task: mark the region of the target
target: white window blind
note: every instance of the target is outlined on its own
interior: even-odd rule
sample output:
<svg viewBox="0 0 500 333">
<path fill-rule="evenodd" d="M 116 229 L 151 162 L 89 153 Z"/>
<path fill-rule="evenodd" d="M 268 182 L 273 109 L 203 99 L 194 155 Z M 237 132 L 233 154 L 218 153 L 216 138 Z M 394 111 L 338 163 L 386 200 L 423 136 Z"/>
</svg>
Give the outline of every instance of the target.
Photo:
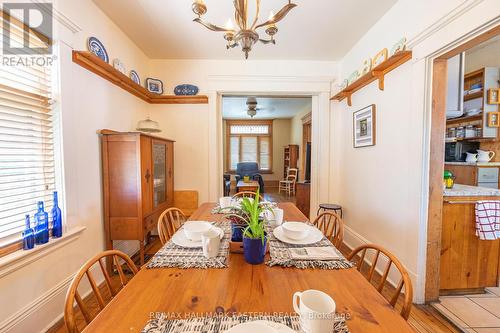
<svg viewBox="0 0 500 333">
<path fill-rule="evenodd" d="M 13 66 L 0 64 L 0 246 L 8 244 L 19 239 L 24 226 L 25 215 L 29 214 L 33 225 L 33 214 L 37 212 L 37 201 L 45 201 L 45 211 L 50 213 L 52 205 L 52 193 L 55 189 L 54 139 L 53 130 L 53 115 L 51 107 L 51 73 L 50 66 L 37 66 L 30 63 L 29 67 L 20 64 Z M 12 24 L 11 28 L 15 33 L 10 33 L 11 45 L 22 44 L 22 30 L 18 24 Z M 30 46 L 42 46 L 43 44 L 33 33 L 30 37 Z"/>
<path fill-rule="evenodd" d="M 272 149 L 272 122 L 261 124 L 247 124 L 239 121 L 235 124 L 231 124 L 231 121 L 228 121 L 229 130 L 228 131 L 228 136 L 226 141 L 228 145 L 227 150 L 228 170 L 236 170 L 238 162 L 257 162 L 261 171 L 272 171 L 271 161 Z"/>
</svg>

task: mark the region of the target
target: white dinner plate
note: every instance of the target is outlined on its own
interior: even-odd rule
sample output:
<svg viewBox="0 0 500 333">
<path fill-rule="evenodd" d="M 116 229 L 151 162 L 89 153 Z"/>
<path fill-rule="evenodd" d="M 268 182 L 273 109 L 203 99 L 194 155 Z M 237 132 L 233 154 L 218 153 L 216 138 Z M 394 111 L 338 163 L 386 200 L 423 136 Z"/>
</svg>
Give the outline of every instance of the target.
<svg viewBox="0 0 500 333">
<path fill-rule="evenodd" d="M 295 331 L 283 324 L 267 321 L 261 320 L 256 321 L 248 322 L 237 325 L 225 332 L 228 333 L 254 333 L 258 332 L 259 333 L 295 333 Z"/>
<path fill-rule="evenodd" d="M 323 238 L 323 234 L 320 230 L 315 227 L 311 226 L 309 226 L 310 230 L 307 236 L 303 239 L 299 240 L 295 240 L 287 237 L 284 233 L 282 226 L 278 226 L 280 227 L 275 228 L 273 232 L 274 236 L 279 240 L 285 243 L 293 244 L 298 245 L 303 245 L 316 243 L 322 240 Z"/>
<path fill-rule="evenodd" d="M 183 230 L 179 229 L 172 237 L 172 239 L 173 243 L 177 245 L 182 247 L 191 248 L 202 247 L 202 243 L 200 239 L 200 241 L 193 241 L 187 238 Z M 217 230 L 220 234 L 220 238 L 222 239 L 224 235 L 224 233 L 223 229 L 217 227 L 213 227 L 213 230 Z"/>
</svg>

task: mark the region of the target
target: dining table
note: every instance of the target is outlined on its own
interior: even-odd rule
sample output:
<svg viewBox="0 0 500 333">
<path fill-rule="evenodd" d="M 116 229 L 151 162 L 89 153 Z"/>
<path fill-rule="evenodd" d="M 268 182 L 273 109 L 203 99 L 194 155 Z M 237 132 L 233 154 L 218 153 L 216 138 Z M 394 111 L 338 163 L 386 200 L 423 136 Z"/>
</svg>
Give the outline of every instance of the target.
<svg viewBox="0 0 500 333">
<path fill-rule="evenodd" d="M 365 278 L 355 267 L 344 269 L 305 269 L 277 266 L 270 267 L 266 264 L 254 265 L 246 263 L 243 254 L 230 253 L 227 268 L 211 268 L 207 269 L 193 268 L 150 268 L 143 267 L 94 319 L 83 332 L 140 332 L 151 318 L 161 312 L 178 317 L 207 313 L 284 313 L 293 314 L 292 296 L 295 292 L 313 289 L 323 291 L 332 297 L 336 304 L 336 312 L 345 316 L 347 326 L 350 332 L 414 332 L 410 326 L 379 292 Z M 203 203 L 188 219 L 195 221 L 221 222 L 224 218 L 223 214 L 213 214 L 214 203 Z M 308 220 L 293 203 L 284 202 L 277 205 L 284 210 L 284 221 L 304 221 Z"/>
</svg>

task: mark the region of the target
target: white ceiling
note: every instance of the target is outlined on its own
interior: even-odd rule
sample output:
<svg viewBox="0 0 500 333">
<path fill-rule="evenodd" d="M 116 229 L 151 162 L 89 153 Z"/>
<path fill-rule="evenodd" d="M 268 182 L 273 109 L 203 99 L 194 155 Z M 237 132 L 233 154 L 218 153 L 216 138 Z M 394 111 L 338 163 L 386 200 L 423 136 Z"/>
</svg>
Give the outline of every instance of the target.
<svg viewBox="0 0 500 333">
<path fill-rule="evenodd" d="M 395 0 L 293 0 L 298 5 L 278 24 L 277 45 L 256 44 L 250 55 L 250 59 L 340 60 L 369 28 L 397 1 Z M 225 42 L 222 33 L 213 32 L 192 21 L 196 16 L 191 10 L 192 1 L 185 0 L 93 0 L 149 57 L 155 59 L 243 59 L 243 54 L 240 49 L 226 50 Z M 234 8 L 231 0 L 204 0 L 209 10 L 203 19 L 224 27 L 229 18 L 234 18 Z M 285 0 L 261 0 L 261 21 L 267 20 L 271 9 L 275 14 L 287 1 Z M 266 34 L 262 30 L 261 37 Z"/>
<path fill-rule="evenodd" d="M 307 109 L 309 112 L 311 109 L 311 105 L 312 101 L 311 97 L 261 97 L 257 96 L 258 108 L 264 108 L 264 110 L 258 110 L 256 115 L 253 119 L 287 119 L 292 118 L 297 114 Z M 246 96 L 224 96 L 222 100 L 222 113 L 224 119 L 251 119 L 247 114 Z"/>
</svg>

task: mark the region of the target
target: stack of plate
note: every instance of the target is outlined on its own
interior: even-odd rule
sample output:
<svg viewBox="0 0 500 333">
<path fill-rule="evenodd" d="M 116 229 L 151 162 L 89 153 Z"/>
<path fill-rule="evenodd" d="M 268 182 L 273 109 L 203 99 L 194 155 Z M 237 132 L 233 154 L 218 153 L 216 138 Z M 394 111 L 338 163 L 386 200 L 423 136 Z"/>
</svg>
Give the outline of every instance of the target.
<svg viewBox="0 0 500 333">
<path fill-rule="evenodd" d="M 466 115 L 468 116 L 472 116 L 480 114 L 482 111 L 482 109 L 480 108 L 473 108 L 475 109 L 470 109 L 465 111 Z"/>
</svg>

